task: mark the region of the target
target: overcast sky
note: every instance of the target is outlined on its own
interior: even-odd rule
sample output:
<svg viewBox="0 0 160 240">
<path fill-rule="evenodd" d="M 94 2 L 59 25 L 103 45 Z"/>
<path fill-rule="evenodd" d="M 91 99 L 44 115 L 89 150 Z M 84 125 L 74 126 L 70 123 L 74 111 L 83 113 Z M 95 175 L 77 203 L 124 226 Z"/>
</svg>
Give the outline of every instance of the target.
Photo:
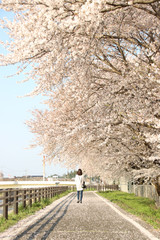
<svg viewBox="0 0 160 240">
<path fill-rule="evenodd" d="M 43 175 L 43 169 L 42 160 L 44 156 L 40 155 L 41 150 L 40 148 L 32 149 L 27 149 L 29 145 L 33 142 L 34 135 L 30 133 L 28 128 L 25 124 L 25 121 L 31 118 L 31 113 L 30 111 L 36 108 L 40 109 L 44 108 L 42 103 L 43 99 L 41 96 L 33 97 L 28 97 L 18 98 L 18 96 L 22 96 L 32 91 L 34 87 L 34 85 L 31 81 L 26 83 L 18 84 L 16 82 L 24 78 L 23 74 L 20 76 L 14 76 L 7 78 L 8 75 L 13 75 L 16 71 L 16 66 L 9 66 L 5 67 L 0 67 L 0 171 L 4 173 L 6 177 L 10 176 L 35 175 Z M 67 172 L 67 169 L 58 165 L 54 166 L 53 164 L 46 164 L 46 176 L 57 173 L 61 175 Z M 0 40 L 8 40 L 7 34 L 0 28 Z M 12 14 L 7 13 L 0 9 L 0 18 L 7 16 L 8 18 L 12 18 Z M 5 52 L 2 46 L 0 44 L 0 54 Z"/>
</svg>

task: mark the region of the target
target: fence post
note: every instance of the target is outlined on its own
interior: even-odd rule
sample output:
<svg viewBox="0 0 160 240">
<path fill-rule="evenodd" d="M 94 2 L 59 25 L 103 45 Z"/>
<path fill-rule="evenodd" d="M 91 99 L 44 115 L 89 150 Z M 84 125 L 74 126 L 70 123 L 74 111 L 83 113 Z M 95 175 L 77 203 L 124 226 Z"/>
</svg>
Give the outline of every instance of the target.
<svg viewBox="0 0 160 240">
<path fill-rule="evenodd" d="M 56 194 L 55 191 L 55 187 L 53 187 L 53 198 Z"/>
<path fill-rule="evenodd" d="M 24 209 L 26 206 L 26 190 L 23 190 L 22 195 L 22 205 Z"/>
<path fill-rule="evenodd" d="M 39 188 L 38 193 L 38 200 L 40 203 L 42 196 L 42 188 Z"/>
<path fill-rule="evenodd" d="M 51 187 L 51 199 L 53 196 L 53 187 Z"/>
<path fill-rule="evenodd" d="M 18 197 L 19 191 L 18 190 L 14 190 L 14 200 L 13 204 L 14 214 L 18 214 Z"/>
<path fill-rule="evenodd" d="M 50 198 L 51 197 L 50 188 L 49 186 L 48 191 L 48 198 Z"/>
<path fill-rule="evenodd" d="M 32 204 L 32 190 L 33 189 L 29 190 L 29 205 L 31 208 Z"/>
<path fill-rule="evenodd" d="M 33 200 L 33 204 L 34 203 L 36 202 L 35 193 L 35 189 L 33 189 L 33 198 L 32 196 Z"/>
<path fill-rule="evenodd" d="M 52 189 L 53 188 L 49 187 L 49 193 L 51 199 L 52 197 Z"/>
<path fill-rule="evenodd" d="M 8 191 L 5 191 L 3 195 L 3 217 L 6 219 L 8 219 Z"/>
<path fill-rule="evenodd" d="M 47 198 L 48 188 L 45 188 L 45 200 Z"/>
<path fill-rule="evenodd" d="M 42 188 L 42 199 L 44 199 L 44 188 Z"/>
<path fill-rule="evenodd" d="M 49 189 L 50 188 L 46 187 L 46 197 L 45 197 L 47 200 L 49 193 Z"/>
<path fill-rule="evenodd" d="M 53 187 L 53 198 L 55 195 L 55 187 Z"/>
<path fill-rule="evenodd" d="M 52 198 L 52 190 L 50 186 L 49 189 L 49 197 Z"/>
</svg>

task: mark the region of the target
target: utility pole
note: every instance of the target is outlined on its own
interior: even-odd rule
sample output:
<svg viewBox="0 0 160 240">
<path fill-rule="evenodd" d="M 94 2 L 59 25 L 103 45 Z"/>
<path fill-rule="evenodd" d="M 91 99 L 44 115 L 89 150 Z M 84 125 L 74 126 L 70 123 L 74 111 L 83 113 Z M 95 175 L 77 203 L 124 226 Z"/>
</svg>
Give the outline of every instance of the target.
<svg viewBox="0 0 160 240">
<path fill-rule="evenodd" d="M 43 181 L 45 181 L 45 156 L 43 156 Z"/>
</svg>

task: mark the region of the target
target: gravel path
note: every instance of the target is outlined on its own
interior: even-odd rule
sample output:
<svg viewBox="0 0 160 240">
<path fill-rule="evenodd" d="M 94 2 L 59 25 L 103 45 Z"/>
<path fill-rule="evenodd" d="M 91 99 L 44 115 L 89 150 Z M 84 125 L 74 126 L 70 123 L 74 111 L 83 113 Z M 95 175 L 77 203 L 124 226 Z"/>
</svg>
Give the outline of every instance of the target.
<svg viewBox="0 0 160 240">
<path fill-rule="evenodd" d="M 135 217 L 131 216 L 112 203 L 100 197 L 95 192 L 84 192 L 83 204 L 76 202 L 76 193 L 72 193 L 62 198 L 57 200 L 50 205 L 25 219 L 20 221 L 14 226 L 3 233 L 0 234 L 0 240 L 31 240 L 33 239 L 42 240 L 90 240 L 156 240 L 160 239 L 159 232 L 149 227 L 140 220 L 135 221 Z"/>
</svg>

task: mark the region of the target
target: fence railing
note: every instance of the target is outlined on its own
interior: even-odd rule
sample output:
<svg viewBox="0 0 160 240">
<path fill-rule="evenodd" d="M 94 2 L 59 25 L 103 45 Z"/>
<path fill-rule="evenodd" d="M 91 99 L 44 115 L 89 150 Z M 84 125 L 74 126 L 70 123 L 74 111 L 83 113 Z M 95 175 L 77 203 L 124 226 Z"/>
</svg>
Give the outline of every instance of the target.
<svg viewBox="0 0 160 240">
<path fill-rule="evenodd" d="M 114 184 L 114 185 L 100 184 L 95 185 L 89 184 L 88 186 L 87 184 L 87 189 L 90 190 L 104 191 L 111 190 L 119 190 L 119 186 Z"/>
<path fill-rule="evenodd" d="M 10 208 L 16 214 L 18 214 L 18 208 L 20 204 L 25 208 L 27 206 L 32 206 L 32 204 L 36 202 L 40 202 L 43 199 L 51 198 L 58 194 L 62 193 L 68 190 L 74 190 L 74 186 L 59 186 L 57 187 L 52 187 L 36 188 L 16 189 L 10 189 L 0 190 L 0 208 L 4 209 L 3 210 L 3 217 L 6 219 L 8 219 L 8 215 Z"/>
<path fill-rule="evenodd" d="M 0 207 L 2 210 L 3 216 L 5 219 L 9 219 L 8 218 L 9 211 L 13 211 L 16 214 L 18 214 L 19 207 L 21 204 L 23 208 L 24 208 L 28 206 L 32 206 L 32 204 L 36 202 L 40 202 L 43 199 L 51 198 L 58 194 L 62 193 L 68 190 L 72 190 L 73 191 L 77 188 L 74 186 L 56 186 L 52 187 L 34 188 L 16 188 L 18 189 L 12 188 L 1 190 L 0 191 Z M 109 190 L 118 190 L 118 185 L 87 185 L 87 189 L 90 190 L 104 191 Z"/>
<path fill-rule="evenodd" d="M 119 190 L 119 186 L 115 184 L 111 185 L 104 184 L 102 185 L 98 185 L 98 191 L 105 191 L 109 190 L 114 191 Z"/>
</svg>

